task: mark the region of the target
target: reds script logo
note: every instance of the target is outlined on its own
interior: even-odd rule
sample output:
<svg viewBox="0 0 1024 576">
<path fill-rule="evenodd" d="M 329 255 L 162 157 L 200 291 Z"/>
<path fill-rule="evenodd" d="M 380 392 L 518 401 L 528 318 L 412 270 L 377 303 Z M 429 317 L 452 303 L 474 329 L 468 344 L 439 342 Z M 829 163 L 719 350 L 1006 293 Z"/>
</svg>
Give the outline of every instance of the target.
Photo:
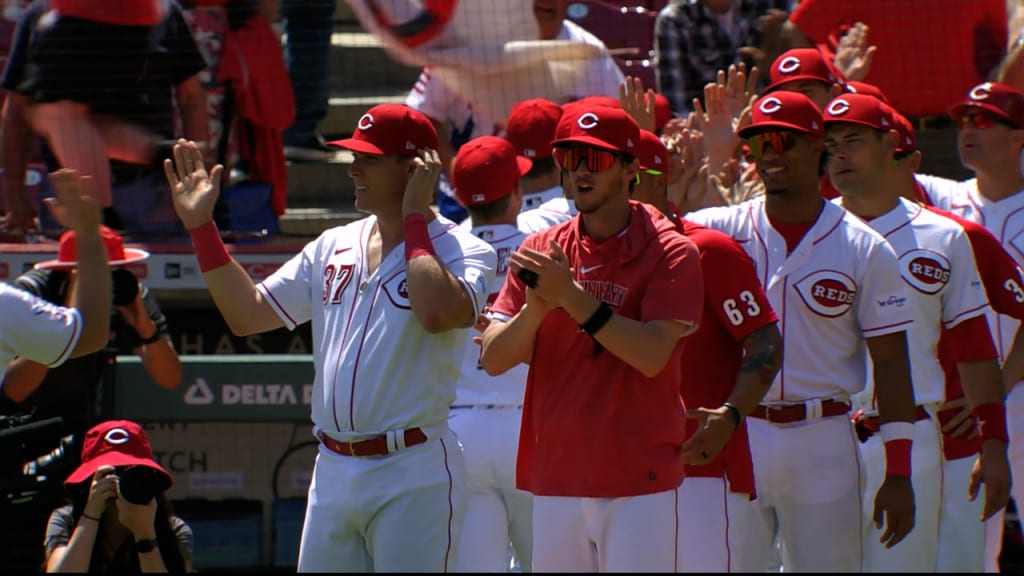
<svg viewBox="0 0 1024 576">
<path fill-rule="evenodd" d="M 761 102 L 759 106 L 760 111 L 765 114 L 773 114 L 782 108 L 782 103 L 777 97 L 768 97 Z"/>
<path fill-rule="evenodd" d="M 901 274 L 906 282 L 920 292 L 931 295 L 940 291 L 948 283 L 951 273 L 951 265 L 947 258 L 936 252 L 924 249 L 915 249 L 903 254 L 900 258 Z"/>
<path fill-rule="evenodd" d="M 402 309 L 411 310 L 411 304 L 409 300 L 408 282 L 404 273 L 400 273 L 386 281 L 383 286 L 385 294 L 394 306 Z"/>
<path fill-rule="evenodd" d="M 810 274 L 799 281 L 794 286 L 797 292 L 806 305 L 816 314 L 826 317 L 838 317 L 844 314 L 852 307 L 857 291 L 857 286 L 853 279 L 841 272 L 830 270 L 822 270 Z"/>
</svg>

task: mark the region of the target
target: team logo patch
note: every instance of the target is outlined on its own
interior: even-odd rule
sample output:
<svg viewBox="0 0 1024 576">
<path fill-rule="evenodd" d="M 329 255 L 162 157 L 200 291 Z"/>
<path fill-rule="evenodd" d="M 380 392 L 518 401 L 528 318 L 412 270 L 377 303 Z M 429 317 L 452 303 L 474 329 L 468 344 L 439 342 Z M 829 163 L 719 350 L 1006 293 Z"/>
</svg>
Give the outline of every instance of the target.
<svg viewBox="0 0 1024 576">
<path fill-rule="evenodd" d="M 583 114 L 578 118 L 577 123 L 580 128 L 586 130 L 592 129 L 598 125 L 599 119 L 597 115 L 590 112 L 588 112 Z"/>
<path fill-rule="evenodd" d="M 845 100 L 841 99 L 837 99 L 830 103 L 827 109 L 828 114 L 835 116 L 840 116 L 846 113 L 850 108 L 850 104 Z"/>
<path fill-rule="evenodd" d="M 844 314 L 852 307 L 857 291 L 856 283 L 848 276 L 840 272 L 831 270 L 822 270 L 810 274 L 793 285 L 803 301 L 813 312 L 826 317 L 838 317 Z"/>
<path fill-rule="evenodd" d="M 367 130 L 374 126 L 374 119 L 372 115 L 367 113 L 362 116 L 358 121 L 357 125 L 360 130 Z"/>
<path fill-rule="evenodd" d="M 780 72 L 784 74 L 791 74 L 799 70 L 801 63 L 799 59 L 790 55 L 782 60 L 777 67 Z"/>
<path fill-rule="evenodd" d="M 991 87 L 991 83 L 987 82 L 974 87 L 970 92 L 969 97 L 973 100 L 979 101 L 987 99 L 990 95 Z"/>
<path fill-rule="evenodd" d="M 114 445 L 119 445 L 127 443 L 130 440 L 131 436 L 127 431 L 122 428 L 114 428 L 105 433 L 104 440 L 108 443 Z"/>
<path fill-rule="evenodd" d="M 900 258 L 901 274 L 906 282 L 920 292 L 931 295 L 937 293 L 948 283 L 951 272 L 951 265 L 947 258 L 936 252 L 923 249 L 915 249 L 903 254 Z"/>
<path fill-rule="evenodd" d="M 782 103 L 777 97 L 767 97 L 759 105 L 759 110 L 765 114 L 772 114 L 782 108 Z"/>
<path fill-rule="evenodd" d="M 388 298 L 394 306 L 404 309 L 411 309 L 411 304 L 409 300 L 409 294 L 408 283 L 405 274 L 403 273 L 395 276 L 384 283 L 384 291 Z"/>
</svg>

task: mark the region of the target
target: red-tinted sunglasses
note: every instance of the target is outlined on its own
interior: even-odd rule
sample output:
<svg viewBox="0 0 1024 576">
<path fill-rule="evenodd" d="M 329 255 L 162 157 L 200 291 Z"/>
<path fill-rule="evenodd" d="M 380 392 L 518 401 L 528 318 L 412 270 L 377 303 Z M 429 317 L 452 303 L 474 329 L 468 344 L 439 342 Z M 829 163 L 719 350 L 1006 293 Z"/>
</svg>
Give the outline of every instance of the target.
<svg viewBox="0 0 1024 576">
<path fill-rule="evenodd" d="M 610 169 L 615 164 L 617 157 L 615 152 L 598 148 L 577 146 L 577 147 L 553 148 L 553 158 L 562 170 L 576 171 L 581 163 L 585 161 L 589 172 L 599 172 Z"/>
<path fill-rule="evenodd" d="M 806 137 L 793 132 L 783 131 L 781 132 L 767 132 L 756 134 L 747 139 L 750 157 L 756 159 L 760 157 L 767 146 L 770 146 L 776 154 L 781 154 L 789 151 L 793 149 L 800 138 L 809 139 Z"/>
<path fill-rule="evenodd" d="M 959 128 L 964 128 L 969 124 L 973 124 L 974 127 L 982 130 L 991 128 L 997 124 L 1009 126 L 1009 123 L 993 115 L 985 113 L 975 113 L 971 114 L 964 114 L 954 120 Z"/>
</svg>

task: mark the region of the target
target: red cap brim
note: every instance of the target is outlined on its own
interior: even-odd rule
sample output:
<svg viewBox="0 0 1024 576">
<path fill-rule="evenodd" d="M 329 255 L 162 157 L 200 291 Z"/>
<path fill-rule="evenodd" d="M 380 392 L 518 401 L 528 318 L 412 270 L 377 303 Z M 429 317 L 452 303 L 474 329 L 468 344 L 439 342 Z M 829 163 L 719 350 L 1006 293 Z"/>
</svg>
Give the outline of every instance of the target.
<svg viewBox="0 0 1024 576">
<path fill-rule="evenodd" d="M 950 114 L 954 119 L 962 115 L 967 109 L 980 109 L 985 111 L 1012 124 L 1017 124 L 1002 109 L 994 105 L 984 102 L 969 101 L 971 102 L 962 102 L 951 107 Z"/>
<path fill-rule="evenodd" d="M 532 168 L 534 162 L 529 158 L 522 156 L 517 156 L 516 159 L 519 171 L 520 176 L 526 175 Z"/>
<path fill-rule="evenodd" d="M 83 482 L 89 481 L 101 466 L 123 467 L 140 465 L 153 469 L 165 476 L 168 482 L 167 487 L 173 486 L 173 478 L 169 473 L 153 460 L 134 456 L 116 451 L 108 451 L 89 461 L 81 464 L 64 482 L 65 487 L 70 488 Z"/>
<path fill-rule="evenodd" d="M 108 265 L 114 267 L 121 266 L 145 260 L 151 255 L 146 251 L 137 249 L 125 248 L 125 259 L 109 261 Z M 34 267 L 38 269 L 70 270 L 78 267 L 77 261 L 63 261 L 55 259 L 36 263 Z"/>
<path fill-rule="evenodd" d="M 784 85 L 793 82 L 805 80 L 814 80 L 822 82 L 828 85 L 835 83 L 833 82 L 815 75 L 800 74 L 792 76 L 771 84 L 765 88 L 761 94 L 764 95 L 777 90 Z"/>
<path fill-rule="evenodd" d="M 328 145 L 334 146 L 352 151 L 358 153 L 376 155 L 384 155 L 384 151 L 378 147 L 364 140 L 352 138 L 338 140 L 327 142 Z"/>
<path fill-rule="evenodd" d="M 588 136 L 577 136 L 558 140 L 552 142 L 552 147 L 564 147 L 573 144 L 580 144 L 592 146 L 608 150 L 614 152 L 621 152 L 616 146 L 600 139 Z"/>
<path fill-rule="evenodd" d="M 817 137 L 821 135 L 802 126 L 796 125 L 791 123 L 775 121 L 766 121 L 755 124 L 748 125 L 737 134 L 741 138 L 748 138 L 756 133 L 764 131 L 765 128 L 775 128 L 793 131 Z"/>
</svg>

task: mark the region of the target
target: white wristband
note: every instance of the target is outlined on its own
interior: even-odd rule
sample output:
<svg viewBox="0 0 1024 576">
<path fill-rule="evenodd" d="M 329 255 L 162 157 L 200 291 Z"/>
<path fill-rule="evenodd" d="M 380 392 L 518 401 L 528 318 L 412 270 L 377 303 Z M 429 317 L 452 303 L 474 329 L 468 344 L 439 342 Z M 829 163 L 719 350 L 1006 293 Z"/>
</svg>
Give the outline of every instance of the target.
<svg viewBox="0 0 1024 576">
<path fill-rule="evenodd" d="M 898 421 L 896 422 L 888 422 L 880 426 L 880 432 L 884 442 L 888 442 L 894 440 L 913 440 L 914 424 L 909 422 L 904 422 Z"/>
</svg>

